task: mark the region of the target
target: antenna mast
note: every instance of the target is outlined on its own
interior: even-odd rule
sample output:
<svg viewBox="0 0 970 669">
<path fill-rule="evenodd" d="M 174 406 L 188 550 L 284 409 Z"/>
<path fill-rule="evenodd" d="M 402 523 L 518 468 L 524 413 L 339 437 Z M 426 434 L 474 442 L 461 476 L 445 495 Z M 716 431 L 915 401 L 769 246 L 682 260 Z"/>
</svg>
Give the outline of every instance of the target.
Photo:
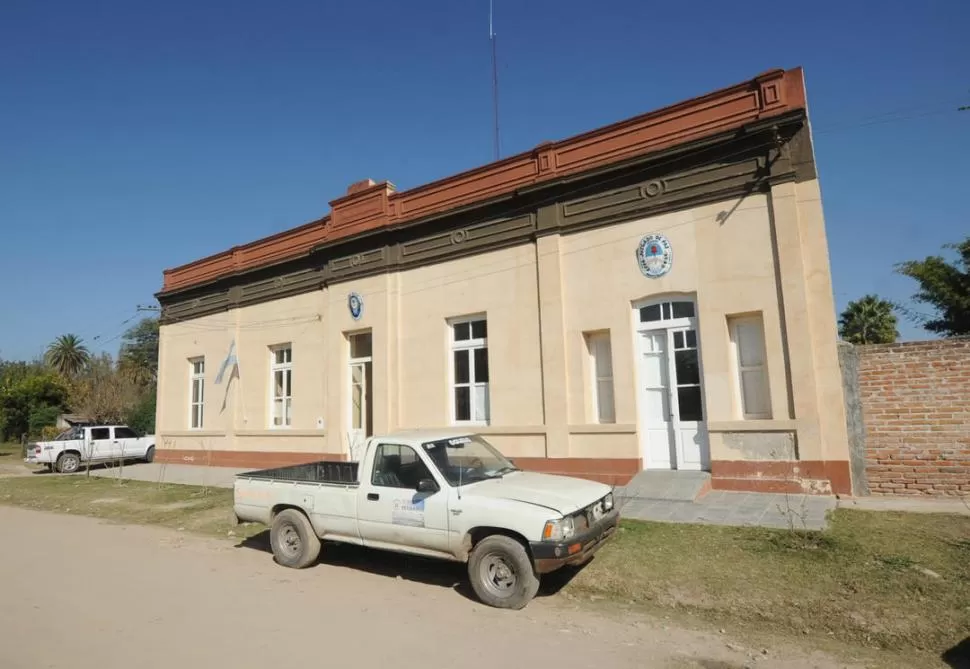
<svg viewBox="0 0 970 669">
<path fill-rule="evenodd" d="M 498 101 L 498 81 L 496 47 L 496 36 L 493 27 L 493 0 L 490 0 L 489 11 L 489 37 L 491 44 L 492 74 L 493 102 L 494 136 L 494 159 L 498 160 L 500 156 L 499 112 Z"/>
</svg>

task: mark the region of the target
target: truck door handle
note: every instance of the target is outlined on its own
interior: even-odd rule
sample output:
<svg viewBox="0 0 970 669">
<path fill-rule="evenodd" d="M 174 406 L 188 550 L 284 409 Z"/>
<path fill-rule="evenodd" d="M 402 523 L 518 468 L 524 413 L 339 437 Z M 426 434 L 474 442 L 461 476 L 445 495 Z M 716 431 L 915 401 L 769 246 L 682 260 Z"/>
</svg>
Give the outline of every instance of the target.
<svg viewBox="0 0 970 669">
<path fill-rule="evenodd" d="M 367 496 L 367 500 L 370 501 L 375 501 L 379 500 L 379 494 L 375 493 L 368 493 Z"/>
</svg>

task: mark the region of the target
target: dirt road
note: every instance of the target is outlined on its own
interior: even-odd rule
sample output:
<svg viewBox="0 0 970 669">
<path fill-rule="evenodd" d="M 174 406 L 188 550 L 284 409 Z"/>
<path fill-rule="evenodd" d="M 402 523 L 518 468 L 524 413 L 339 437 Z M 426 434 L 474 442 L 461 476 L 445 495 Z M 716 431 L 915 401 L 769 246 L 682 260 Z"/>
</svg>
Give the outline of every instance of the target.
<svg viewBox="0 0 970 669">
<path fill-rule="evenodd" d="M 779 669 L 830 669 L 847 666 L 820 655 L 809 657 L 771 648 L 768 655 L 728 645 L 731 641 L 717 634 L 702 634 L 646 620 L 599 615 L 569 607 L 561 596 L 538 599 L 522 612 L 507 612 L 486 608 L 430 576 L 430 567 L 418 567 L 418 581 L 387 575 L 403 558 L 362 567 L 339 557 L 303 571 L 283 569 L 265 551 L 154 528 L 112 525 L 93 519 L 0 507 L 0 667 L 7 669 L 67 668 L 84 669 L 232 667 L 238 669 L 284 665 L 291 667 L 338 666 L 411 668 L 452 667 L 479 669 L 555 666 L 564 669 L 585 667 L 734 669 L 751 666 Z M 367 558 L 359 549 L 342 549 L 353 558 Z M 444 570 L 454 580 L 460 580 L 460 571 Z"/>
</svg>

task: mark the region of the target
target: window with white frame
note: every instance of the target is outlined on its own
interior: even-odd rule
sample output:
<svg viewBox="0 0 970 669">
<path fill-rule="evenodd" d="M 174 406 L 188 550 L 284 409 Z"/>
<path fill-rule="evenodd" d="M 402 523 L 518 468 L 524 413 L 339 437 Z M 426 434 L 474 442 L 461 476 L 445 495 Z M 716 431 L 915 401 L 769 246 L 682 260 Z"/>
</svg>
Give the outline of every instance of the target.
<svg viewBox="0 0 970 669">
<path fill-rule="evenodd" d="M 189 360 L 191 372 L 190 379 L 190 415 L 189 424 L 192 429 L 203 429 L 204 405 L 205 365 L 204 358 L 197 358 Z"/>
<path fill-rule="evenodd" d="M 610 334 L 609 331 L 586 333 L 586 341 L 589 354 L 589 369 L 592 393 L 592 413 L 597 423 L 615 423 L 613 370 Z"/>
<path fill-rule="evenodd" d="M 487 424 L 489 420 L 489 372 L 487 338 L 487 320 L 481 317 L 451 321 L 452 345 L 452 415 L 454 423 L 468 423 Z"/>
<path fill-rule="evenodd" d="M 287 427 L 291 425 L 292 417 L 292 347 L 288 344 L 271 347 L 271 381 L 272 385 L 271 408 L 271 427 Z"/>
<path fill-rule="evenodd" d="M 729 328 L 734 360 L 737 371 L 737 385 L 740 401 L 741 413 L 744 419 L 771 419 L 772 415 L 765 348 L 763 321 L 761 315 L 746 315 L 728 318 Z"/>
</svg>

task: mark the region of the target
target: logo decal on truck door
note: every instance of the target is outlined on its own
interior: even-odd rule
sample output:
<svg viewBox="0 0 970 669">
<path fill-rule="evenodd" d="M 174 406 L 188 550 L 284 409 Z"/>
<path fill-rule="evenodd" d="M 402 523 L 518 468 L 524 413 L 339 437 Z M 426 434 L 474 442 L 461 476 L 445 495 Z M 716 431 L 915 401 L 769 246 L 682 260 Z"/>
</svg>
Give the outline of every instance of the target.
<svg viewBox="0 0 970 669">
<path fill-rule="evenodd" d="M 414 527 L 425 527 L 425 502 L 423 499 L 419 500 L 408 500 L 394 500 L 392 511 L 392 524 Z"/>
</svg>

